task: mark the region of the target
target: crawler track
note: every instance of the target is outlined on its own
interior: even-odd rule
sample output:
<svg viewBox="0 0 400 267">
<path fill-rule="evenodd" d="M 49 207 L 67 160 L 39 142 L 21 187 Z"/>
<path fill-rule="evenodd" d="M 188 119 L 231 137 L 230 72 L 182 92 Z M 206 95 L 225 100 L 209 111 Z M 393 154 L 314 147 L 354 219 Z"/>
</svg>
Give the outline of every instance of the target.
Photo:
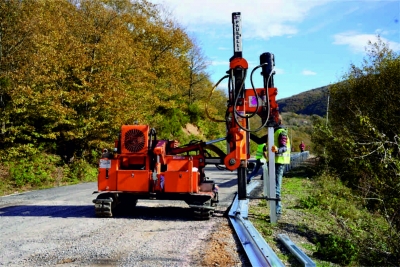
<svg viewBox="0 0 400 267">
<path fill-rule="evenodd" d="M 200 220 L 206 220 L 210 219 L 214 212 L 215 208 L 215 206 L 211 206 L 211 203 L 208 201 L 202 205 L 199 203 L 190 206 L 192 209 L 194 218 Z"/>
<path fill-rule="evenodd" d="M 114 198 L 110 197 L 107 199 L 97 199 L 93 200 L 93 202 L 95 205 L 95 213 L 97 217 L 111 217 L 113 216 L 112 209 L 113 203 L 113 199 Z"/>
</svg>

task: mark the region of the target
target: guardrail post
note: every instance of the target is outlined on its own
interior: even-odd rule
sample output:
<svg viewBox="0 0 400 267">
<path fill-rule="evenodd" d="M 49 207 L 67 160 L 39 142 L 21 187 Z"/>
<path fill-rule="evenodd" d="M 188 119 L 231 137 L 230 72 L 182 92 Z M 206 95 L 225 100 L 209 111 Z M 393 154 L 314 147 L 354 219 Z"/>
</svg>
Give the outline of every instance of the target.
<svg viewBox="0 0 400 267">
<path fill-rule="evenodd" d="M 268 127 L 268 159 L 269 159 L 268 163 L 269 179 L 269 187 L 268 196 L 271 198 L 276 198 L 276 183 L 275 162 L 275 153 L 273 153 L 271 148 L 274 144 L 274 128 L 272 127 Z M 277 222 L 276 211 L 276 202 L 275 200 L 271 200 L 269 201 L 270 205 L 270 221 L 271 223 L 275 223 Z"/>
</svg>

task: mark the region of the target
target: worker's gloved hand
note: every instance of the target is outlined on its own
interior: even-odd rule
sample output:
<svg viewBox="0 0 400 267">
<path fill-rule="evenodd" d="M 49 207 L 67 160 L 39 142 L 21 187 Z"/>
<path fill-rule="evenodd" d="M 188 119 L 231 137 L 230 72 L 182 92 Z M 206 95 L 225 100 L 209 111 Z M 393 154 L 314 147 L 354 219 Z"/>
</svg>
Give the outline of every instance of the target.
<svg viewBox="0 0 400 267">
<path fill-rule="evenodd" d="M 274 145 L 271 147 L 271 151 L 275 153 L 279 152 L 278 151 L 278 147 Z"/>
</svg>

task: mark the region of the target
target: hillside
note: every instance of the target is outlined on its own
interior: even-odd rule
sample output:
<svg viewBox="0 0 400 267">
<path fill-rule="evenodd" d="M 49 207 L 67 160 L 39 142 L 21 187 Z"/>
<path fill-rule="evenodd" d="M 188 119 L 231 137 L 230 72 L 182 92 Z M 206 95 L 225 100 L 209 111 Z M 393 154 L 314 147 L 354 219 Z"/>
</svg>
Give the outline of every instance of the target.
<svg viewBox="0 0 400 267">
<path fill-rule="evenodd" d="M 297 114 L 308 115 L 318 115 L 322 117 L 326 116 L 328 95 L 328 90 L 329 86 L 326 86 L 314 89 L 286 98 L 277 101 L 279 106 L 280 112 L 292 112 Z"/>
</svg>

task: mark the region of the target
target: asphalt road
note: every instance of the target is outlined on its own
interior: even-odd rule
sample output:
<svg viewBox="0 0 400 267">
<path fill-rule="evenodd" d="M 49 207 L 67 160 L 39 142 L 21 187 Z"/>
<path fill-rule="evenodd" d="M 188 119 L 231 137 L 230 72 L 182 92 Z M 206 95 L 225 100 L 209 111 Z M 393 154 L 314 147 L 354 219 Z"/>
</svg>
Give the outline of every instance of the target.
<svg viewBox="0 0 400 267">
<path fill-rule="evenodd" d="M 29 192 L 0 198 L 0 266 L 153 266 L 198 266 L 198 255 L 203 243 L 213 232 L 220 221 L 214 217 L 207 221 L 193 220 L 190 208 L 182 201 L 140 200 L 133 212 L 112 218 L 98 218 L 94 217 L 93 191 L 97 190 L 97 183 L 87 183 Z M 229 207 L 237 190 L 236 172 L 220 171 L 213 167 L 207 167 L 206 174 L 219 185 L 219 192 L 220 202 L 217 209 L 216 214 L 222 214 Z"/>
</svg>

